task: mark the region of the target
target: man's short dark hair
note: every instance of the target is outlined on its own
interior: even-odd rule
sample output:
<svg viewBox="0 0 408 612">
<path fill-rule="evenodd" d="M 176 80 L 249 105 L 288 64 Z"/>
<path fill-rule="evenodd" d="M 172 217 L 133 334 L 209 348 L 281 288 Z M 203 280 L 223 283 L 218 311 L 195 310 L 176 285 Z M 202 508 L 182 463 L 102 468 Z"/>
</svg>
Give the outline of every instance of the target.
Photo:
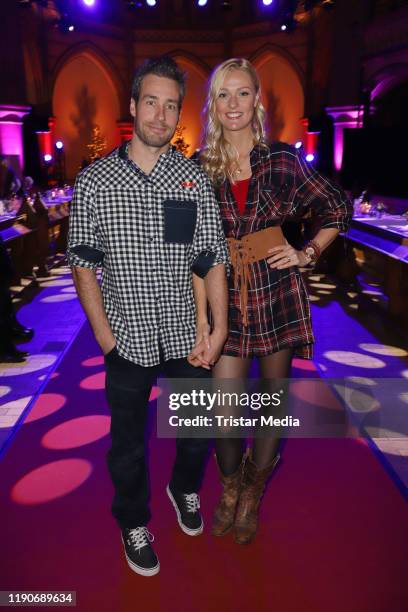
<svg viewBox="0 0 408 612">
<path fill-rule="evenodd" d="M 171 57 L 164 55 L 156 58 L 152 58 L 145 61 L 137 70 L 135 74 L 132 86 L 132 98 L 137 102 L 140 95 L 141 85 L 144 77 L 150 74 L 174 80 L 178 84 L 180 93 L 179 102 L 179 106 L 180 108 L 185 94 L 185 74 Z"/>
</svg>

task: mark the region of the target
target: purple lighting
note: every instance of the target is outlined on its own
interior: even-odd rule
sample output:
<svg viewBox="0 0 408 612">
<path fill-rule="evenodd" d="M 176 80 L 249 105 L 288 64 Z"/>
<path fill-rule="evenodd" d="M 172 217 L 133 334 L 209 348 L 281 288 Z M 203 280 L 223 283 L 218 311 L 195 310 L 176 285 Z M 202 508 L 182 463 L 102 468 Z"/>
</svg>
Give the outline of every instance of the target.
<svg viewBox="0 0 408 612">
<path fill-rule="evenodd" d="M 294 146 L 295 146 L 296 150 L 297 149 L 301 148 L 303 143 L 301 142 L 303 141 L 297 141 Z"/>
<path fill-rule="evenodd" d="M 314 154 L 308 154 L 305 159 L 307 160 L 305 161 L 312 162 L 315 158 Z"/>
<path fill-rule="evenodd" d="M 198 0 L 198 6 L 203 7 L 207 4 L 207 0 Z"/>
<path fill-rule="evenodd" d="M 95 4 L 95 0 L 82 0 L 84 4 L 88 7 L 93 7 Z"/>
<path fill-rule="evenodd" d="M 263 0 L 263 4 L 266 6 L 270 6 L 272 4 L 273 0 Z"/>
</svg>

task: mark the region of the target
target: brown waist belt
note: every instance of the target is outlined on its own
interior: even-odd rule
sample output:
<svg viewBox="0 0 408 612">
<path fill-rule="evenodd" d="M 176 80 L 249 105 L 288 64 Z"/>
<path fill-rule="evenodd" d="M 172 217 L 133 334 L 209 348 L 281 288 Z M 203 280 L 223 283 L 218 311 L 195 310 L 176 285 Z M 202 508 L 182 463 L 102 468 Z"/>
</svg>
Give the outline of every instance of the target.
<svg viewBox="0 0 408 612">
<path fill-rule="evenodd" d="M 240 291 L 240 310 L 242 315 L 244 327 L 248 325 L 247 305 L 248 301 L 248 289 L 252 284 L 251 274 L 249 264 L 262 260 L 271 255 L 267 251 L 276 246 L 285 245 L 286 242 L 280 226 L 276 226 L 246 235 L 240 240 L 233 238 L 227 238 L 232 267 L 233 267 L 235 289 Z"/>
</svg>

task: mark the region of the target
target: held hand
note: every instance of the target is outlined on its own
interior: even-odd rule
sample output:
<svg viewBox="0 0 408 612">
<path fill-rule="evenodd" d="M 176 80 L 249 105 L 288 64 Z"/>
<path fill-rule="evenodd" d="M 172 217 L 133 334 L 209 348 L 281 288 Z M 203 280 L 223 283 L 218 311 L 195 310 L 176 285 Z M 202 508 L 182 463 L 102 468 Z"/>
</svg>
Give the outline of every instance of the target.
<svg viewBox="0 0 408 612">
<path fill-rule="evenodd" d="M 286 245 L 274 247 L 268 251 L 272 256 L 266 260 L 272 269 L 277 269 L 279 270 L 288 268 L 294 266 L 304 266 L 308 265 L 310 261 L 303 251 L 299 251 L 295 249 L 287 243 Z"/>
<path fill-rule="evenodd" d="M 209 337 L 209 346 L 202 340 L 200 344 L 195 346 L 194 348 L 187 358 L 188 362 L 195 367 L 203 367 L 209 370 L 211 366 L 215 364 L 219 357 L 227 337 L 227 332 L 222 330 L 214 329 L 213 333 Z"/>
<path fill-rule="evenodd" d="M 209 350 L 210 346 L 209 337 L 210 331 L 210 327 L 207 320 L 201 322 L 196 324 L 196 338 L 194 346 L 192 352 L 188 355 L 187 360 L 192 366 L 197 367 L 205 367 L 206 369 L 210 369 L 209 365 L 206 361 L 202 359 L 202 355 L 205 350 Z"/>
<path fill-rule="evenodd" d="M 206 369 L 210 370 L 210 366 L 208 361 L 204 357 L 204 353 L 209 350 L 209 344 L 207 344 L 205 340 L 201 340 L 197 345 L 197 341 L 187 358 L 187 362 L 194 367 L 202 367 Z"/>
<path fill-rule="evenodd" d="M 215 365 L 219 358 L 222 350 L 227 338 L 227 331 L 220 330 L 215 328 L 209 338 L 210 342 L 210 348 L 204 351 L 202 356 L 203 360 L 211 366 Z"/>
</svg>

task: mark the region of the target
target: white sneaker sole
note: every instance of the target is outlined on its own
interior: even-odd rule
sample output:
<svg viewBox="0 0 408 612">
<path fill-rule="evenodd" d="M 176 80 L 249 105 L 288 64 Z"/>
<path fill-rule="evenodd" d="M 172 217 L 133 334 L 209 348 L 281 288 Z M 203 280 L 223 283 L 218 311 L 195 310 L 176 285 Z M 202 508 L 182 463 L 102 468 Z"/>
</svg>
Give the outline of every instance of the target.
<svg viewBox="0 0 408 612">
<path fill-rule="evenodd" d="M 127 555 L 125 546 L 122 537 L 122 542 L 124 547 L 126 560 L 130 568 L 136 573 L 140 575 L 148 577 L 151 576 L 155 575 L 159 572 L 160 568 L 160 563 L 158 562 L 156 566 L 152 568 L 148 569 L 139 566 L 132 561 Z"/>
<path fill-rule="evenodd" d="M 168 485 L 166 489 L 167 494 L 176 512 L 178 523 L 180 527 L 184 533 L 190 536 L 195 536 L 200 535 L 203 531 L 204 525 L 203 518 L 199 528 L 195 529 L 191 529 L 185 526 L 182 522 L 180 512 L 173 496 Z"/>
</svg>

